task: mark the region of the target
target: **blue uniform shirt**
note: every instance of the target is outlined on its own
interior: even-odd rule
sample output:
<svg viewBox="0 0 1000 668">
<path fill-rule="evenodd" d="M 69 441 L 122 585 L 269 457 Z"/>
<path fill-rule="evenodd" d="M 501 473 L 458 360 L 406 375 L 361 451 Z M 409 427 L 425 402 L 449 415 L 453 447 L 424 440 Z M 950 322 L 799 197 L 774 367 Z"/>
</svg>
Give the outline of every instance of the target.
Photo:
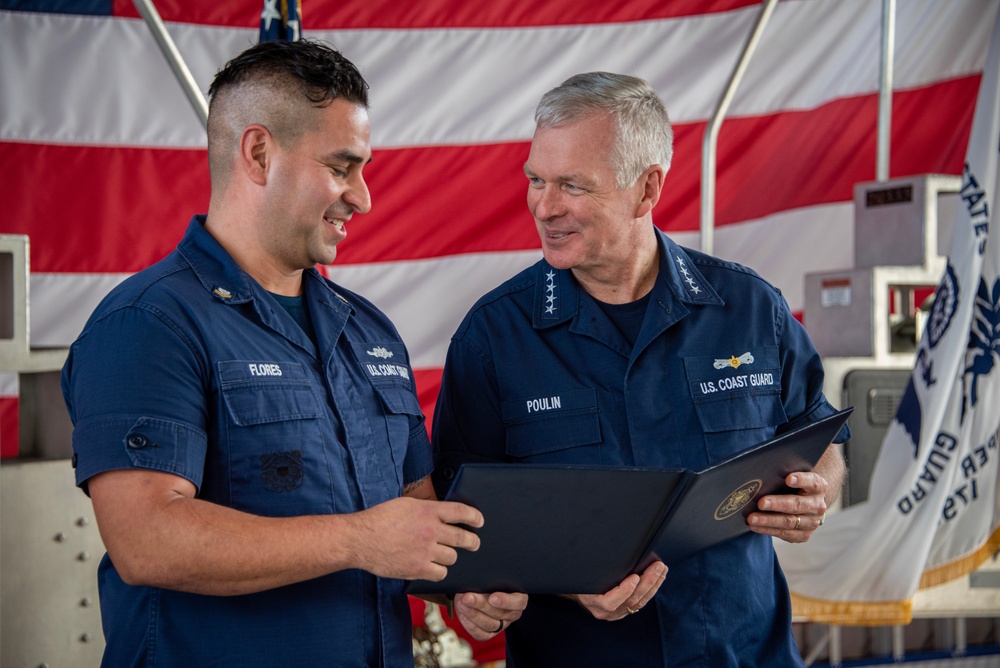
<svg viewBox="0 0 1000 668">
<path fill-rule="evenodd" d="M 453 337 L 446 363 L 433 432 L 437 462 L 435 480 L 442 495 L 460 463 L 477 461 L 582 464 L 703 469 L 784 430 L 836 412 L 822 394 L 823 374 L 819 356 L 778 291 L 747 268 L 679 247 L 658 230 L 660 268 L 634 348 L 568 271 L 554 270 L 543 260 L 488 293 L 473 307 Z M 551 596 L 532 596 L 524 616 L 506 631 L 510 666 L 701 666 L 705 668 L 802 666 L 791 631 L 790 598 L 769 537 L 749 533 L 671 567 L 654 603 L 616 623 L 599 621 L 574 602 Z"/>
<path fill-rule="evenodd" d="M 88 478 L 103 471 L 134 468 L 171 472 L 193 482 L 201 499 L 262 516 L 352 513 L 399 496 L 404 485 L 425 477 L 432 468 L 430 449 L 406 351 L 394 326 L 370 302 L 329 282 L 312 269 L 304 273 L 304 297 L 316 334 L 315 344 L 288 313 L 230 257 L 204 228 L 204 217 L 196 216 L 176 250 L 162 261 L 126 280 L 101 303 L 72 347 L 63 374 L 63 390 L 74 424 L 73 443 L 77 482 L 85 491 Z M 396 666 L 412 664 L 411 621 L 402 582 L 351 570 L 251 595 L 218 597 L 125 585 L 106 554 L 99 569 L 102 618 L 107 642 L 104 666 L 275 666 L 279 665 Z"/>
</svg>

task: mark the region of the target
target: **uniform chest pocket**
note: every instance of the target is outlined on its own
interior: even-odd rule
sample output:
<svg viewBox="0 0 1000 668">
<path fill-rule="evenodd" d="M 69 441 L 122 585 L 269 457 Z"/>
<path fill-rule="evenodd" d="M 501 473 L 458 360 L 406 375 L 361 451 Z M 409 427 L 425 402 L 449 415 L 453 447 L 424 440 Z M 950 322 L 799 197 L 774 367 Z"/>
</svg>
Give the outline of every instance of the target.
<svg viewBox="0 0 1000 668">
<path fill-rule="evenodd" d="M 422 418 L 422 410 L 416 397 L 412 391 L 407 388 L 392 384 L 373 385 L 375 392 L 380 399 L 386 414 L 389 427 L 389 437 L 394 453 L 408 444 L 411 418 Z"/>
<path fill-rule="evenodd" d="M 692 357 L 684 359 L 685 371 L 694 408 L 712 458 L 730 456 L 772 436 L 776 427 L 787 422 L 781 399 L 781 372 L 777 346 L 768 346 L 737 351 L 727 357 Z"/>
<path fill-rule="evenodd" d="M 581 451 L 575 454 L 564 451 L 582 446 L 599 444 L 601 440 L 596 389 L 586 389 L 555 393 L 548 396 L 539 396 L 503 401 L 501 407 L 502 415 L 506 428 L 506 451 L 509 456 L 521 458 L 530 458 L 536 462 L 548 461 L 568 463 L 587 462 L 593 455 Z M 545 454 L 552 456 L 544 458 L 537 457 Z"/>
<path fill-rule="evenodd" d="M 232 424 L 243 427 L 260 425 L 291 420 L 316 419 L 322 416 L 312 387 L 306 379 L 288 379 L 263 381 L 251 380 L 223 383 L 221 390 Z"/>
<path fill-rule="evenodd" d="M 334 510 L 325 461 L 324 445 L 328 440 L 328 425 L 313 386 L 300 363 L 224 361 L 219 363 L 221 397 L 228 420 L 218 426 L 221 451 L 215 474 L 227 504 L 244 511 L 269 516 L 285 516 Z"/>
</svg>

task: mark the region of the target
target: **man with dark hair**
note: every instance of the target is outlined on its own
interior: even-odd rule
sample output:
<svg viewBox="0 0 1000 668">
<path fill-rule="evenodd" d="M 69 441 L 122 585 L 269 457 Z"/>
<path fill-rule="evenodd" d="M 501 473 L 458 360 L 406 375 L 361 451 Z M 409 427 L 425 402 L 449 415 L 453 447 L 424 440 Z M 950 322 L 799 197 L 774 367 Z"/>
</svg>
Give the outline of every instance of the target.
<svg viewBox="0 0 1000 668">
<path fill-rule="evenodd" d="M 444 487 L 464 461 L 629 466 L 702 470 L 787 429 L 819 420 L 835 411 L 822 394 L 823 374 L 818 355 L 778 291 L 748 268 L 675 245 L 651 220 L 672 158 L 672 130 L 663 104 L 646 81 L 625 75 L 595 72 L 575 76 L 544 95 L 536 111 L 536 129 L 524 170 L 528 183 L 527 201 L 540 238 L 544 258 L 478 300 L 460 325 L 449 348 L 433 429 L 439 483 Z M 748 519 L 752 531 L 678 563 L 652 565 L 602 596 L 532 596 L 521 619 L 506 633 L 508 666 L 653 666 L 722 668 L 802 666 L 792 634 L 789 594 L 771 544 L 771 536 L 798 543 L 808 539 L 839 492 L 845 470 L 838 449 L 831 444 L 814 472 L 791 473 L 785 481 L 797 494 L 764 496 Z M 541 411 L 531 410 L 537 398 L 554 399 Z"/>
<path fill-rule="evenodd" d="M 366 83 L 352 63 L 331 48 L 309 41 L 260 43 L 229 62 L 212 83 L 208 135 L 212 192 L 207 215 L 195 216 L 175 252 L 124 282 L 100 304 L 73 345 L 63 372 L 63 390 L 74 426 L 73 442 L 77 484 L 91 497 L 107 553 L 98 568 L 107 666 L 288 666 L 292 665 L 397 666 L 412 664 L 411 625 L 402 579 L 441 579 L 460 549 L 478 549 L 478 537 L 460 525 L 481 526 L 483 517 L 470 506 L 436 501 L 430 484 L 431 454 L 406 349 L 388 318 L 367 300 L 324 279 L 313 265 L 333 262 L 352 215 L 366 213 L 372 204 L 362 173 L 371 156 Z M 464 596 L 458 613 L 473 636 L 486 639 L 519 616 L 525 596 L 497 594 Z"/>
</svg>

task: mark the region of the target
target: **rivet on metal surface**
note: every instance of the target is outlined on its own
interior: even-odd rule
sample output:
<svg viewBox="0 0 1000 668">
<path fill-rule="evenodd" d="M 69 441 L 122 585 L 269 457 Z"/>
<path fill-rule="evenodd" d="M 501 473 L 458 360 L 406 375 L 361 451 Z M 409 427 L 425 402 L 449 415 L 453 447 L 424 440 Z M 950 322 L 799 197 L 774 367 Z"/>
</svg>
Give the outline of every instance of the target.
<svg viewBox="0 0 1000 668">
<path fill-rule="evenodd" d="M 57 542 L 63 542 L 66 540 L 67 536 L 64 532 L 57 532 L 59 533 L 55 534 L 54 539 Z"/>
<path fill-rule="evenodd" d="M 78 554 L 77 559 L 80 561 L 85 561 L 89 560 L 90 556 L 88 552 L 84 551 Z"/>
</svg>

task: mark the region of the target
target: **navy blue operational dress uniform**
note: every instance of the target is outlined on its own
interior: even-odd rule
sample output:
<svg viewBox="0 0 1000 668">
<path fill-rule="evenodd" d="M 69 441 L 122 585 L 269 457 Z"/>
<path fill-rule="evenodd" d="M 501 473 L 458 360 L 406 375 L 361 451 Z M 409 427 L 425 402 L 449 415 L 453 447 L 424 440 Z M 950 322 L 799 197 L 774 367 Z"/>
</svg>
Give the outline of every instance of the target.
<svg viewBox="0 0 1000 668">
<path fill-rule="evenodd" d="M 108 470 L 135 468 L 169 472 L 192 481 L 201 499 L 265 517 L 355 512 L 400 496 L 405 485 L 429 475 L 433 463 L 405 347 L 390 321 L 364 298 L 337 287 L 313 270 L 304 271 L 303 306 L 283 305 L 250 278 L 204 228 L 204 217 L 196 216 L 175 252 L 121 284 L 99 306 L 72 347 L 62 381 L 75 427 L 73 442 L 77 484 L 86 489 L 88 478 Z M 125 584 L 105 554 L 99 573 L 103 625 L 113 656 L 105 656 L 105 665 L 196 666 L 399 666 L 412 664 L 411 623 L 402 582 L 353 569 L 251 595 L 209 596 Z"/>
<path fill-rule="evenodd" d="M 479 299 L 451 339 L 433 431 L 437 463 L 435 481 L 440 495 L 463 462 L 555 463 L 702 469 L 790 428 L 817 420 L 836 412 L 824 396 L 821 359 L 779 292 L 750 269 L 680 247 L 658 230 L 659 268 L 654 287 L 642 301 L 624 305 L 601 304 L 588 295 L 568 270 L 556 270 L 542 260 Z M 507 630 L 508 666 L 779 667 L 803 665 L 792 634 L 789 593 L 768 536 L 750 533 L 673 565 L 652 604 L 616 622 L 598 620 L 576 602 L 554 596 L 531 596 L 524 615 Z M 846 427 L 837 440 L 848 438 Z"/>
</svg>

